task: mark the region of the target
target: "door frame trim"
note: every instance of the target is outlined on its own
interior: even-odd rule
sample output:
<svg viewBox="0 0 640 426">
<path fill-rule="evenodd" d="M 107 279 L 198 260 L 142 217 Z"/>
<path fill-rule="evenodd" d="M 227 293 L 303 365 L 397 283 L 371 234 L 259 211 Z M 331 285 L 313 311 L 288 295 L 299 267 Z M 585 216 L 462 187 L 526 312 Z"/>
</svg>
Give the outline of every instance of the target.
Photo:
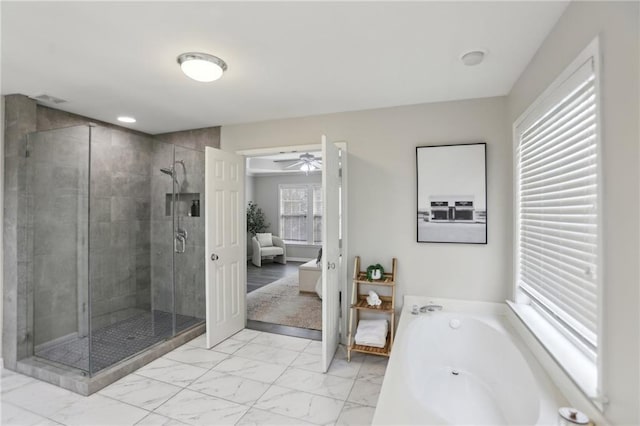
<svg viewBox="0 0 640 426">
<path fill-rule="evenodd" d="M 346 168 L 348 156 L 348 141 L 340 140 L 333 143 L 347 155 L 342 156 L 343 168 L 347 169 L 347 173 L 342 172 L 342 231 L 343 229 L 341 251 L 342 261 L 340 267 L 340 285 L 342 293 L 340 331 L 340 337 L 339 341 L 343 344 L 347 344 L 347 330 L 348 308 L 347 304 L 348 288 L 348 270 L 349 266 L 348 257 L 348 195 L 348 168 Z M 303 145 L 291 145 L 259 148 L 247 149 L 234 151 L 235 154 L 243 156 L 246 158 L 267 155 L 278 154 L 284 152 L 317 150 L 321 148 L 321 144 L 307 144 Z M 247 202 L 245 190 L 245 207 Z M 246 292 L 245 294 L 245 307 L 246 305 Z M 244 264 L 246 278 L 246 263 L 245 266 Z M 245 179 L 246 177 L 246 166 L 245 168 Z"/>
<path fill-rule="evenodd" d="M 309 144 L 307 145 L 295 145 L 272 147 L 248 149 L 234 151 L 235 154 L 244 157 L 245 161 L 244 174 L 244 180 L 247 176 L 246 159 L 252 157 L 279 154 L 285 152 L 315 151 L 321 148 L 321 144 Z M 245 303 L 244 301 L 245 309 L 245 329 L 248 321 L 247 305 L 246 301 L 247 295 L 246 290 L 244 293 Z M 246 286 L 247 274 L 247 262 L 243 264 L 245 280 L 245 284 Z M 245 214 L 245 230 L 244 232 L 245 238 L 248 242 L 248 233 L 246 229 L 246 212 Z M 246 191 L 244 191 L 244 203 L 245 209 L 247 204 Z M 249 260 L 247 251 L 245 247 L 245 257 Z"/>
<path fill-rule="evenodd" d="M 340 250 L 341 261 L 340 267 L 341 309 L 340 334 L 339 342 L 346 346 L 348 332 L 347 328 L 348 324 L 348 314 L 349 308 L 348 304 L 349 286 L 349 279 L 348 268 L 350 263 L 348 259 L 348 169 L 348 145 L 347 141 L 338 141 L 333 143 L 341 150 L 341 199 L 342 221 L 342 236 Z"/>
</svg>

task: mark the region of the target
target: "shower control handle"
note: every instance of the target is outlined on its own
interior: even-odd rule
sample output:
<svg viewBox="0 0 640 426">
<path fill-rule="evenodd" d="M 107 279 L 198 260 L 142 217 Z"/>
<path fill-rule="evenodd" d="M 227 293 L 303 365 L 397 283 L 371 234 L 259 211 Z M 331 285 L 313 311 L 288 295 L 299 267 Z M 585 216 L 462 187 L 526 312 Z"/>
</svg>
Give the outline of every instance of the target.
<svg viewBox="0 0 640 426">
<path fill-rule="evenodd" d="M 174 244 L 175 252 L 180 254 L 185 253 L 186 249 L 186 237 L 182 235 L 176 235 L 175 239 L 174 240 Z"/>
<path fill-rule="evenodd" d="M 188 238 L 188 234 L 186 229 L 180 228 L 176 231 L 176 236 L 179 237 L 184 238 L 185 242 Z"/>
<path fill-rule="evenodd" d="M 186 249 L 186 244 L 188 236 L 186 229 L 179 228 L 176 232 L 175 235 L 174 244 L 175 252 L 180 254 L 185 253 Z"/>
<path fill-rule="evenodd" d="M 211 259 L 212 261 L 216 261 L 220 258 L 219 257 L 217 254 L 213 253 L 211 255 Z"/>
</svg>

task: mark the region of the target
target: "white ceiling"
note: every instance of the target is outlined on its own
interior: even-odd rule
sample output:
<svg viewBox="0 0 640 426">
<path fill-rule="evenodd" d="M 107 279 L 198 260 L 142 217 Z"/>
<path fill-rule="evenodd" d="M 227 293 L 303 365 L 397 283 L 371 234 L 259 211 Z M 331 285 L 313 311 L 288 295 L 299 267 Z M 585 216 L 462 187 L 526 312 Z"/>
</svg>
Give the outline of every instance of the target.
<svg viewBox="0 0 640 426">
<path fill-rule="evenodd" d="M 21 93 L 32 97 L 45 93 L 69 101 L 56 107 L 112 123 L 118 115 L 134 115 L 139 121 L 130 127 L 153 134 L 187 129 L 299 116 L 430 102 L 506 95 L 566 6 L 568 2 L 280 2 L 2 2 L 2 94 Z M 185 51 L 203 51 L 223 58 L 230 67 L 220 81 L 200 84 L 183 76 L 175 58 Z M 489 52 L 484 63 L 475 67 L 463 67 L 458 58 L 464 51 L 481 48 Z"/>
</svg>

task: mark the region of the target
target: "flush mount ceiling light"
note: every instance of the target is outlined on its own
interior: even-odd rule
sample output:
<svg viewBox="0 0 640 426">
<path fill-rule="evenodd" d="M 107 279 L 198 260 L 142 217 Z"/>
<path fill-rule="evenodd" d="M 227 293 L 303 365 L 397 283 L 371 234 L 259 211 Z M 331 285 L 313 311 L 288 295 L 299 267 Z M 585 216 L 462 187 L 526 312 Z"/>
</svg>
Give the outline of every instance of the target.
<svg viewBox="0 0 640 426">
<path fill-rule="evenodd" d="M 128 116 L 120 116 L 116 119 L 119 121 L 125 123 L 135 123 L 136 121 L 136 119 L 132 117 Z"/>
<path fill-rule="evenodd" d="M 464 53 L 460 58 L 460 59 L 465 65 L 470 66 L 474 66 L 480 64 L 483 60 L 487 52 L 483 50 L 475 50 Z"/>
<path fill-rule="evenodd" d="M 220 78 L 227 69 L 227 64 L 221 59 L 215 56 L 204 53 L 192 52 L 188 52 L 178 56 L 177 61 L 180 65 L 182 70 L 186 75 L 194 80 L 201 82 L 211 82 Z"/>
</svg>

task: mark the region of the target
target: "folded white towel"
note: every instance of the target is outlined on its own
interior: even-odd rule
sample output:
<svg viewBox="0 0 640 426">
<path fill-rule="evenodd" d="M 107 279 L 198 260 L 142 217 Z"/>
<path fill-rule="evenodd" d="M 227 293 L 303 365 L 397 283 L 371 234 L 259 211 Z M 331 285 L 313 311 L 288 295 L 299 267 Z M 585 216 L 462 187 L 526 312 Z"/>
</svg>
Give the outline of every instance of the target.
<svg viewBox="0 0 640 426">
<path fill-rule="evenodd" d="M 388 331 L 388 322 L 385 320 L 361 320 L 358 324 L 355 337 L 355 343 L 361 345 L 371 346 L 383 348 L 386 343 L 386 338 Z"/>
<path fill-rule="evenodd" d="M 382 302 L 378 294 L 373 291 L 369 291 L 369 294 L 366 299 L 369 306 L 378 306 L 382 304 Z"/>
<path fill-rule="evenodd" d="M 381 329 L 388 330 L 388 321 L 386 320 L 363 320 L 365 319 L 358 321 L 358 330 L 372 329 L 376 330 L 377 329 Z"/>
<path fill-rule="evenodd" d="M 386 338 L 382 339 L 381 338 L 367 337 L 359 337 L 361 338 L 356 338 L 356 344 L 361 345 L 367 346 L 371 346 L 381 348 L 385 347 L 386 342 Z"/>
</svg>

